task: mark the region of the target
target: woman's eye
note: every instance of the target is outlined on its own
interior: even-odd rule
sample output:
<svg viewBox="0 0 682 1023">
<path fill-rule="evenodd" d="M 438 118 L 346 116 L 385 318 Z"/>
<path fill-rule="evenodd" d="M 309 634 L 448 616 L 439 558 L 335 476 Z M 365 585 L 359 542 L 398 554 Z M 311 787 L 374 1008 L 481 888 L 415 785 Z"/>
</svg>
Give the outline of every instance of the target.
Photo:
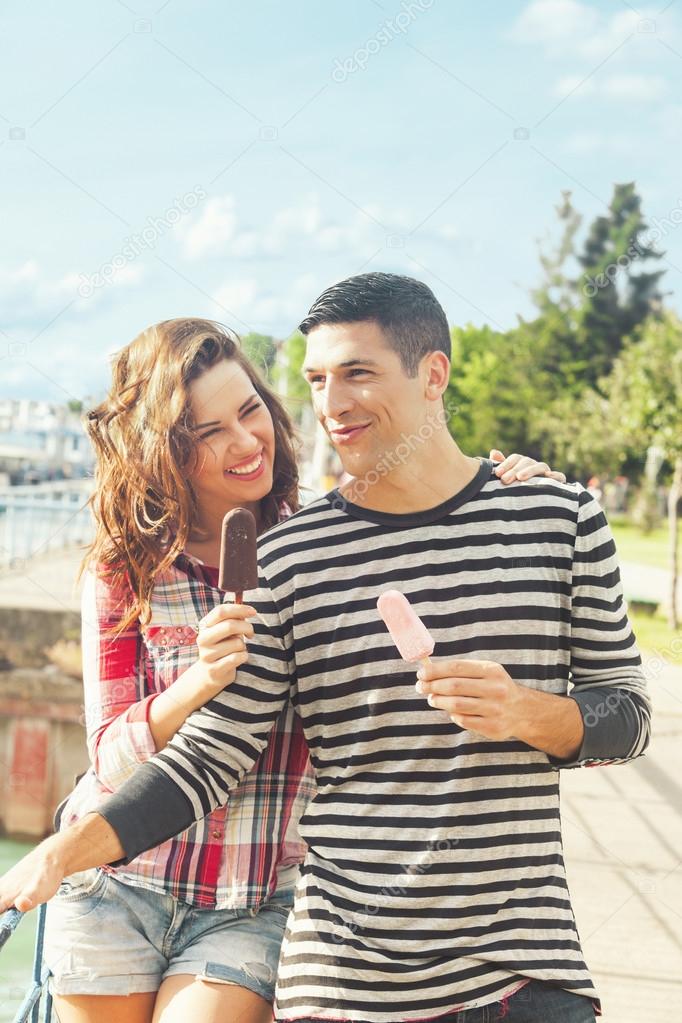
<svg viewBox="0 0 682 1023">
<path fill-rule="evenodd" d="M 244 411 L 242 415 L 242 418 L 250 414 L 261 407 L 262 407 L 262 403 L 256 403 Z"/>
<path fill-rule="evenodd" d="M 217 428 L 213 430 L 212 430 L 205 434 L 200 437 L 201 440 L 205 440 L 207 439 L 215 433 L 219 431 L 218 430 Z"/>
</svg>

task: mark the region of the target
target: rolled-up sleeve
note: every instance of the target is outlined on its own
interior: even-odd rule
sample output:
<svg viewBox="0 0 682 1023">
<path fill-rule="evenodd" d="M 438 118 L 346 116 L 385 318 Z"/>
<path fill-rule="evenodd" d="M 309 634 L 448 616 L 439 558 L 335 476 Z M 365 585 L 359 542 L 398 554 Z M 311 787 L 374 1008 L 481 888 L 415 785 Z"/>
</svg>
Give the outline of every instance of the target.
<svg viewBox="0 0 682 1023">
<path fill-rule="evenodd" d="M 139 765 L 154 755 L 156 748 L 148 722 L 150 704 L 159 693 L 145 693 L 145 675 L 142 655 L 143 645 L 137 620 L 132 621 L 115 639 L 109 635 L 109 630 L 120 623 L 133 595 L 128 582 L 115 583 L 88 569 L 84 577 L 81 604 L 81 636 L 83 663 L 84 705 L 88 750 L 95 773 L 103 785 L 114 791 L 132 775 Z"/>
<path fill-rule="evenodd" d="M 572 579 L 570 673 L 572 688 L 568 695 L 578 704 L 584 723 L 584 738 L 578 754 L 568 762 L 550 758 L 554 766 L 561 768 L 625 763 L 641 755 L 647 747 L 650 739 L 651 704 L 640 656 L 626 611 L 614 540 L 604 513 L 597 502 L 584 488 L 576 484 L 578 491 L 578 515 Z"/>
</svg>

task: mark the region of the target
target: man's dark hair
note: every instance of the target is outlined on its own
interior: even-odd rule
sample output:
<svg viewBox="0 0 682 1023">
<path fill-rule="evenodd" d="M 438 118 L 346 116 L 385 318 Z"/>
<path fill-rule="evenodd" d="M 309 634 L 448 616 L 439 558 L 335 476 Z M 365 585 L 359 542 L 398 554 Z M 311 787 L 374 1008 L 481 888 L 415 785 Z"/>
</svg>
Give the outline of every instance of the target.
<svg viewBox="0 0 682 1023">
<path fill-rule="evenodd" d="M 299 328 L 305 336 L 319 325 L 373 321 L 377 322 L 385 333 L 387 343 L 398 354 L 407 377 L 416 376 L 420 360 L 431 351 L 442 351 L 450 360 L 451 346 L 449 329 L 443 309 L 427 285 L 410 277 L 387 273 L 373 272 L 350 277 L 329 287 L 316 299 Z"/>
</svg>

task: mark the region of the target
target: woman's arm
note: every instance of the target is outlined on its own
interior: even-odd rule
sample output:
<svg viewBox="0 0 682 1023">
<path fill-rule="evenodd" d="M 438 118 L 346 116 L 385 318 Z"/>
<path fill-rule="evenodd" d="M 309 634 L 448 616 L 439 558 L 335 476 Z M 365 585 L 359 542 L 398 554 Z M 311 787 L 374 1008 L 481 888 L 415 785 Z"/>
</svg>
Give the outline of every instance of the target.
<svg viewBox="0 0 682 1023">
<path fill-rule="evenodd" d="M 85 577 L 82 598 L 82 632 L 83 672 L 88 751 L 96 774 L 105 786 L 114 791 L 133 774 L 136 768 L 166 746 L 190 714 L 201 707 L 234 679 L 235 668 L 247 659 L 242 636 L 250 637 L 253 631 L 247 619 L 252 610 L 243 605 L 233 612 L 230 628 L 232 638 L 221 637 L 218 645 L 208 629 L 198 639 L 198 660 L 162 692 L 148 693 L 143 655 L 144 648 L 138 622 L 134 621 L 115 639 L 107 634 L 119 622 L 134 595 L 128 581 L 114 585 L 89 571 Z"/>
</svg>

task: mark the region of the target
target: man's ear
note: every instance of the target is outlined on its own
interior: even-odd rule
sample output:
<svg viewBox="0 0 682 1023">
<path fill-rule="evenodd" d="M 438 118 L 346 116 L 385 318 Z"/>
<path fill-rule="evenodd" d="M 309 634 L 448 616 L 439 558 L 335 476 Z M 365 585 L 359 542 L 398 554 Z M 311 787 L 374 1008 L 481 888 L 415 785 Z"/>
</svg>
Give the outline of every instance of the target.
<svg viewBox="0 0 682 1023">
<path fill-rule="evenodd" d="M 439 351 L 434 351 L 424 357 L 423 363 L 426 397 L 430 400 L 436 400 L 442 397 L 448 386 L 450 378 L 450 361 L 444 353 Z"/>
</svg>

